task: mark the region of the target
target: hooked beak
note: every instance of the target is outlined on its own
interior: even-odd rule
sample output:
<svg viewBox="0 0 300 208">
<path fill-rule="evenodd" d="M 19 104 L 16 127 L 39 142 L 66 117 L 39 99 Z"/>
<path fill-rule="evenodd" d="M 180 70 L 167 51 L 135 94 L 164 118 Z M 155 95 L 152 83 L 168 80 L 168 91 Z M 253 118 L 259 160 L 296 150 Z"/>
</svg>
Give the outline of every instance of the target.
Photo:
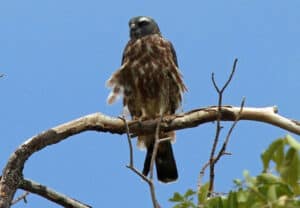
<svg viewBox="0 0 300 208">
<path fill-rule="evenodd" d="M 137 27 L 137 25 L 133 23 L 130 24 L 130 29 L 133 30 L 135 30 Z"/>
</svg>

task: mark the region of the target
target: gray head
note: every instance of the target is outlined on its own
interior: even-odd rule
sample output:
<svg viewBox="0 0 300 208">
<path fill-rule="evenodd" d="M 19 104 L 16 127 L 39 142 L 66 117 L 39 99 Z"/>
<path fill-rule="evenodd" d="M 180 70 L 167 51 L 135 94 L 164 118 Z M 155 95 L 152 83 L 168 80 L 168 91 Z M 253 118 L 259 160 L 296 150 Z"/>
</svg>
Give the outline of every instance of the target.
<svg viewBox="0 0 300 208">
<path fill-rule="evenodd" d="M 151 18 L 146 16 L 140 16 L 136 17 L 133 17 L 129 22 L 130 34 L 130 38 L 133 39 L 137 39 L 143 37 L 147 35 L 156 34 L 160 34 L 160 31 L 158 26 L 154 19 Z"/>
</svg>

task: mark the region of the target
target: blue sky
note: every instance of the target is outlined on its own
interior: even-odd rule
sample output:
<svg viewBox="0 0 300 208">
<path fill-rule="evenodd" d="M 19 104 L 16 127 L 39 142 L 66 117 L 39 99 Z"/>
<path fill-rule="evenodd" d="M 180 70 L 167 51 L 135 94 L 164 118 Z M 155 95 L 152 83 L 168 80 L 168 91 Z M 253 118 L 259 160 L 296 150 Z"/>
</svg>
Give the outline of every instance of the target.
<svg viewBox="0 0 300 208">
<path fill-rule="evenodd" d="M 44 130 L 93 112 L 100 112 L 113 116 L 118 116 L 122 109 L 121 102 L 108 107 L 106 100 L 109 90 L 105 88 L 105 82 L 120 65 L 123 49 L 128 40 L 128 21 L 132 16 L 147 15 L 156 19 L 164 36 L 174 44 L 185 83 L 189 90 L 184 97 L 183 107 L 185 111 L 193 109 L 217 104 L 217 95 L 210 80 L 211 72 L 215 73 L 216 79 L 221 85 L 227 78 L 232 66 L 234 58 L 239 58 L 236 74 L 224 95 L 224 104 L 239 105 L 243 96 L 246 96 L 246 106 L 261 107 L 277 105 L 281 115 L 300 120 L 299 100 L 300 78 L 300 2 L 295 0 L 283 2 L 278 0 L 206 1 L 144 1 L 109 1 L 105 3 L 98 1 L 62 1 L 52 0 L 36 1 L 32 0 L 22 1 L 0 1 L 0 72 L 6 75 L 0 81 L 1 98 L 0 119 L 1 138 L 0 165 L 2 169 L 11 153 L 28 138 Z M 148 186 L 124 166 L 128 164 L 128 146 L 125 136 L 111 135 L 106 133 L 86 132 L 43 150 L 32 156 L 26 164 L 23 175 L 95 207 L 152 207 Z M 242 178 L 242 171 L 248 169 L 253 176 L 262 169 L 259 162 L 260 154 L 271 141 L 288 133 L 284 130 L 261 123 L 242 121 L 237 126 L 232 136 L 228 149 L 233 155 L 224 158 L 218 163 L 216 171 L 216 191 L 225 192 L 233 187 L 232 179 Z M 180 177 L 177 183 L 167 185 L 156 183 L 158 199 L 163 208 L 172 206 L 167 200 L 176 191 L 183 192 L 189 188 L 196 188 L 199 170 L 208 158 L 216 125 L 209 123 L 193 129 L 188 129 L 177 132 L 177 141 L 174 146 Z M 56 205 L 32 194 L 28 198 L 28 205 L 20 203 L 14 207 L 56 207 Z M 145 152 L 134 149 L 136 164 L 141 169 Z M 227 127 L 222 134 L 224 138 Z"/>
</svg>

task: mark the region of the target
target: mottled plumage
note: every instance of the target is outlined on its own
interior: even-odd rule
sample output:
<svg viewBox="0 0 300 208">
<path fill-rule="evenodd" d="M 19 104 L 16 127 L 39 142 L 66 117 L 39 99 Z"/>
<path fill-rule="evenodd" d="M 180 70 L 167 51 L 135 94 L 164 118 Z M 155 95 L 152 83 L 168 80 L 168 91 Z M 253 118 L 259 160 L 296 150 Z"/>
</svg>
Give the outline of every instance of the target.
<svg viewBox="0 0 300 208">
<path fill-rule="evenodd" d="M 129 23 L 130 31 L 130 39 L 126 46 L 123 54 L 122 65 L 111 77 L 106 84 L 113 89 L 108 98 L 108 104 L 113 103 L 119 95 L 123 95 L 123 106 L 127 107 L 133 119 L 151 119 L 159 117 L 161 115 L 169 115 L 174 114 L 176 110 L 181 104 L 182 94 L 186 89 L 179 71 L 178 67 L 176 54 L 171 42 L 163 38 L 161 34 L 158 26 L 152 18 L 140 16 L 131 19 Z M 170 141 L 165 141 L 159 145 L 156 161 L 156 167 L 158 179 L 163 182 L 170 182 L 176 180 L 178 176 L 176 166 Z M 147 175 L 149 171 L 151 157 L 153 152 L 154 134 L 149 135 L 140 135 L 137 142 L 147 148 L 147 153 L 144 165 L 143 175 Z M 175 138 L 175 132 L 169 132 L 164 134 L 160 133 L 160 138 L 170 137 Z"/>
</svg>

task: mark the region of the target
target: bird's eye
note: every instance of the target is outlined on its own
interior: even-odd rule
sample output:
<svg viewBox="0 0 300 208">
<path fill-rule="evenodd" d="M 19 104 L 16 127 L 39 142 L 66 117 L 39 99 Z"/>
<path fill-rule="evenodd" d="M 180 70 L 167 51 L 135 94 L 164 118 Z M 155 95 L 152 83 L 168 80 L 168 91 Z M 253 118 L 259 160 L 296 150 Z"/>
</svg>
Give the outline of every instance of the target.
<svg viewBox="0 0 300 208">
<path fill-rule="evenodd" d="M 144 21 L 141 21 L 137 24 L 141 27 L 149 24 L 149 21 L 143 20 Z"/>
</svg>

